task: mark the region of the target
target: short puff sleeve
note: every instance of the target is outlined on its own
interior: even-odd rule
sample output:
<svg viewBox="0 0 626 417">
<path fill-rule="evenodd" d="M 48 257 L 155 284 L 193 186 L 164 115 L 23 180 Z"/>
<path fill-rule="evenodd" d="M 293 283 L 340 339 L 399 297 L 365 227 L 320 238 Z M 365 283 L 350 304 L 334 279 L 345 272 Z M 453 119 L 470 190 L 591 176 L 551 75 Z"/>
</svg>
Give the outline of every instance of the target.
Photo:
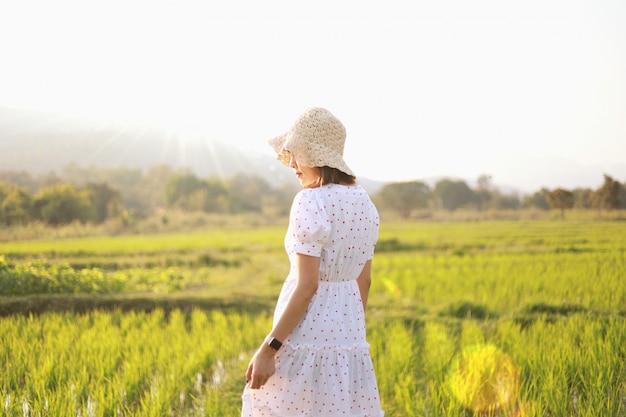
<svg viewBox="0 0 626 417">
<path fill-rule="evenodd" d="M 302 189 L 295 197 L 291 208 L 290 217 L 288 243 L 286 250 L 306 255 L 320 257 L 323 247 L 329 239 L 331 228 L 330 221 L 324 209 L 323 202 L 318 197 L 317 189 Z"/>
</svg>

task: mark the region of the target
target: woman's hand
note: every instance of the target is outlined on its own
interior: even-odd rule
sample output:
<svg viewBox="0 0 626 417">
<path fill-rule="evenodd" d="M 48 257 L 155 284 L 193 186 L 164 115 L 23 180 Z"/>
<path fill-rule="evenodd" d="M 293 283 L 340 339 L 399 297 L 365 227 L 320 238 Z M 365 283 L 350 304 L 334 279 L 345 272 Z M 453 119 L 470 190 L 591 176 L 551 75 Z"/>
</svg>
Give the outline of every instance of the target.
<svg viewBox="0 0 626 417">
<path fill-rule="evenodd" d="M 251 389 L 258 389 L 265 385 L 269 379 L 275 372 L 275 360 L 274 355 L 276 351 L 264 343 L 256 352 L 250 362 L 246 372 L 246 379 L 248 382 Z"/>
</svg>

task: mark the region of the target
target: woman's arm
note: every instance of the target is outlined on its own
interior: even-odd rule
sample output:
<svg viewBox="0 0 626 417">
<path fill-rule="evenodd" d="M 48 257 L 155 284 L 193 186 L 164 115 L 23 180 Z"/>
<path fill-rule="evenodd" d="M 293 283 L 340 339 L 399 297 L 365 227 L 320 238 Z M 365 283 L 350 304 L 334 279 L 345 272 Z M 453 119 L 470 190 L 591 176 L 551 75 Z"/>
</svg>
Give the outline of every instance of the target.
<svg viewBox="0 0 626 417">
<path fill-rule="evenodd" d="M 298 323 L 303 316 L 318 287 L 319 276 L 320 258 L 301 254 L 297 254 L 296 262 L 297 276 L 297 284 L 287 304 L 283 313 L 272 330 L 270 334 L 280 340 L 285 340 Z"/>
<path fill-rule="evenodd" d="M 298 254 L 296 259 L 297 279 L 297 284 L 281 316 L 270 333 L 270 335 L 283 342 L 295 327 L 303 316 L 308 306 L 318 287 L 320 258 L 301 254 Z M 246 377 L 249 382 L 252 389 L 256 389 L 265 384 L 275 371 L 274 362 L 274 356 L 275 352 L 264 342 L 253 357 L 249 365 L 246 373 Z"/>
<path fill-rule="evenodd" d="M 372 261 L 371 259 L 366 262 L 362 271 L 357 279 L 358 284 L 361 296 L 364 311 L 366 310 L 368 299 L 369 292 L 371 284 L 371 275 Z"/>
</svg>

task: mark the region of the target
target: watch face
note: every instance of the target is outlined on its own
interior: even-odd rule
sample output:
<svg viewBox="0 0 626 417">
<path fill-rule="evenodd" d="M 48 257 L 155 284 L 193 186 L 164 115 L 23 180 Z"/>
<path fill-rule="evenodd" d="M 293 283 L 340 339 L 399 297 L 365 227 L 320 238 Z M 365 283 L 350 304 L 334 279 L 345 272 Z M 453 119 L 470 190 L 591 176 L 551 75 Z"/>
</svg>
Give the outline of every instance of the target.
<svg viewBox="0 0 626 417">
<path fill-rule="evenodd" d="M 279 350 L 282 345 L 282 344 L 278 339 L 274 338 L 273 337 L 269 343 L 269 346 L 273 348 L 275 350 Z"/>
</svg>

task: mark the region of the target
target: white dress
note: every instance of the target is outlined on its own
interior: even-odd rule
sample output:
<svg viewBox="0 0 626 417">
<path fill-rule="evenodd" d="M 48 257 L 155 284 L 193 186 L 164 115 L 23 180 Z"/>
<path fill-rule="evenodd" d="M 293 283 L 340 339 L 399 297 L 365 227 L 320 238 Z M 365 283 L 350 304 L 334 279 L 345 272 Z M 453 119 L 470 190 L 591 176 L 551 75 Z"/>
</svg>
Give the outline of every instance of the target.
<svg viewBox="0 0 626 417">
<path fill-rule="evenodd" d="M 253 390 L 245 387 L 242 398 L 242 417 L 382 417 L 378 388 L 366 339 L 364 313 L 359 288 L 356 281 L 366 262 L 373 257 L 374 246 L 378 236 L 379 217 L 375 207 L 364 189 L 360 185 L 347 186 L 329 184 L 322 187 L 302 189 L 296 196 L 291 209 L 289 226 L 285 239 L 285 247 L 291 262 L 291 269 L 283 285 L 274 314 L 274 323 L 280 317 L 296 284 L 295 258 L 297 253 L 320 257 L 320 271 L 318 288 L 301 320 L 288 337 L 275 357 L 277 371 L 261 389 Z"/>
</svg>

